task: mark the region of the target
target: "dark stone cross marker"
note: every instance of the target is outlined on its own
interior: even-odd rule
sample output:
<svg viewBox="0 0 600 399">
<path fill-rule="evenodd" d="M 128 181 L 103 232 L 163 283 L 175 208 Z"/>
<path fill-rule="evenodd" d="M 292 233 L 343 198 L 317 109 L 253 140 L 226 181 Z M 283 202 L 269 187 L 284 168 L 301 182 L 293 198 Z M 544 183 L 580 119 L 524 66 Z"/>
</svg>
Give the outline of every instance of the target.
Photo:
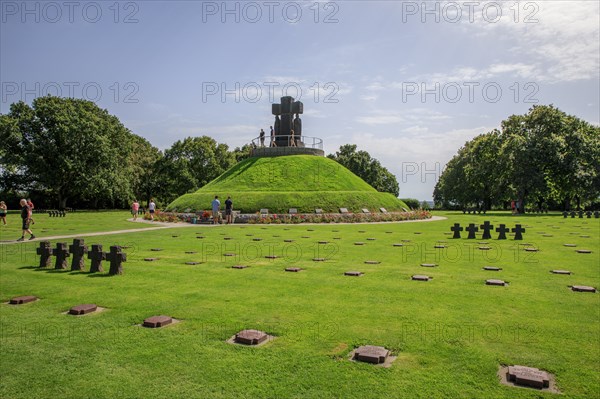
<svg viewBox="0 0 600 399">
<path fill-rule="evenodd" d="M 478 228 L 475 224 L 471 223 L 472 224 L 469 224 L 467 228 L 464 229 L 469 232 L 467 239 L 476 239 L 476 231 L 477 233 L 479 229 Z"/>
<path fill-rule="evenodd" d="M 480 225 L 480 229 L 481 228 L 483 232 L 482 239 L 491 239 L 491 233 L 489 233 L 493 230 L 494 226 L 490 224 L 490 222 L 489 221 L 485 221 L 484 224 Z"/>
<path fill-rule="evenodd" d="M 455 224 L 449 229 L 453 232 L 453 239 L 460 239 L 462 235 L 459 233 L 465 229 L 459 225 L 461 224 L 457 223 L 453 223 Z"/>
<path fill-rule="evenodd" d="M 567 218 L 568 216 L 568 212 L 567 211 L 563 211 L 562 214 L 564 218 Z"/>
<path fill-rule="evenodd" d="M 50 267 L 52 259 L 51 258 L 53 251 L 51 247 L 51 243 L 48 241 L 43 241 L 39 243 L 39 247 L 36 250 L 37 254 L 40 255 L 40 260 L 39 267 L 41 268 Z"/>
<path fill-rule="evenodd" d="M 72 244 L 69 248 L 72 255 L 71 271 L 81 271 L 85 269 L 85 256 L 88 251 L 88 247 L 84 243 L 84 239 L 74 239 Z"/>
<path fill-rule="evenodd" d="M 571 218 L 575 218 L 576 214 L 576 213 L 575 211 L 571 211 L 570 214 Z"/>
<path fill-rule="evenodd" d="M 515 226 L 516 227 L 511 229 L 511 232 L 515 233 L 514 241 L 515 240 L 523 240 L 522 233 L 526 232 L 525 231 L 525 228 L 522 228 L 520 224 L 516 224 Z"/>
<path fill-rule="evenodd" d="M 106 254 L 106 259 L 110 261 L 110 266 L 109 275 L 118 275 L 123 274 L 122 263 L 126 261 L 126 253 L 123 253 L 120 246 L 110 246 L 110 253 Z"/>
<path fill-rule="evenodd" d="M 53 254 L 56 258 L 55 263 L 55 269 L 67 269 L 67 259 L 70 254 L 66 243 L 57 243 L 55 248 L 53 250 Z"/>
<path fill-rule="evenodd" d="M 587 218 L 591 218 L 592 217 L 592 213 L 591 211 L 587 211 L 586 214 Z"/>
<path fill-rule="evenodd" d="M 102 261 L 106 259 L 106 253 L 102 251 L 103 247 L 99 244 L 92 245 L 92 250 L 88 252 L 88 258 L 92 261 L 90 269 L 90 273 L 103 272 Z"/>
</svg>

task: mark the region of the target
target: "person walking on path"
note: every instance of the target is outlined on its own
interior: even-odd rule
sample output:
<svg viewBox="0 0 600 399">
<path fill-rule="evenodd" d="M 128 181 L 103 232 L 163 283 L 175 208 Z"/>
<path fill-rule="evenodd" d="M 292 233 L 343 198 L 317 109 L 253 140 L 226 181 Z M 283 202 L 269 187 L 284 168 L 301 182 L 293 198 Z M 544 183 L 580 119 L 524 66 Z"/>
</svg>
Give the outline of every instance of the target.
<svg viewBox="0 0 600 399">
<path fill-rule="evenodd" d="M 150 220 L 153 221 L 154 219 L 154 215 L 156 207 L 156 205 L 153 199 L 150 199 L 149 206 L 148 204 L 148 208 L 150 215 Z"/>
<path fill-rule="evenodd" d="M 271 135 L 270 139 L 271 137 L 270 147 L 277 147 L 277 143 L 276 145 L 274 130 L 271 127 Z"/>
<path fill-rule="evenodd" d="M 260 140 L 260 146 L 263 147 L 264 147 L 265 135 L 265 133 L 263 129 L 261 129 L 260 132 L 259 136 Z"/>
<path fill-rule="evenodd" d="M 213 220 L 213 224 L 218 224 L 219 218 L 220 205 L 220 201 L 218 199 L 218 195 L 215 195 L 215 197 L 211 204 L 212 206 L 212 212 Z"/>
<path fill-rule="evenodd" d="M 22 236 L 16 241 L 24 241 L 25 233 L 30 234 L 30 240 L 34 239 L 35 236 L 30 229 L 30 222 L 31 210 L 27 204 L 27 202 L 25 199 L 21 199 L 20 202 L 21 207 L 22 229 Z"/>
<path fill-rule="evenodd" d="M 232 214 L 232 207 L 233 203 L 230 196 L 229 195 L 227 199 L 225 202 L 225 206 L 226 222 L 227 224 L 231 224 L 233 223 Z"/>
<path fill-rule="evenodd" d="M 30 224 L 35 224 L 35 222 L 31 216 L 34 208 L 34 204 L 32 202 L 30 198 L 28 198 L 27 201 L 27 205 L 28 205 L 30 209 L 29 208 L 30 214 Z"/>
<path fill-rule="evenodd" d="M 4 201 L 0 201 L 0 220 L 2 220 L 3 224 L 6 225 L 7 206 L 6 205 Z"/>
<path fill-rule="evenodd" d="M 137 199 L 135 199 L 132 205 L 132 212 L 134 222 L 136 220 L 137 220 L 139 209 L 139 203 Z"/>
</svg>

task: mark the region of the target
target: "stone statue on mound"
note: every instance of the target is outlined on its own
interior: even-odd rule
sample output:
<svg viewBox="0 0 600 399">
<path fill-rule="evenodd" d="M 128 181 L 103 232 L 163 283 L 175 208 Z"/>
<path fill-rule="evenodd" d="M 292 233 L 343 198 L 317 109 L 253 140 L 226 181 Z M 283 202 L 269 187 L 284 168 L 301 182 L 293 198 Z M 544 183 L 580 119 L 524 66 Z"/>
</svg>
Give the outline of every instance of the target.
<svg viewBox="0 0 600 399">
<path fill-rule="evenodd" d="M 291 131 L 294 130 L 294 135 L 295 143 L 299 145 L 302 141 L 301 135 L 302 133 L 302 124 L 299 115 L 303 113 L 303 103 L 299 101 L 295 101 L 291 96 L 283 96 L 280 104 L 272 104 L 272 114 L 275 115 L 275 125 L 274 123 L 276 139 L 275 143 L 277 147 L 289 147 Z"/>
</svg>

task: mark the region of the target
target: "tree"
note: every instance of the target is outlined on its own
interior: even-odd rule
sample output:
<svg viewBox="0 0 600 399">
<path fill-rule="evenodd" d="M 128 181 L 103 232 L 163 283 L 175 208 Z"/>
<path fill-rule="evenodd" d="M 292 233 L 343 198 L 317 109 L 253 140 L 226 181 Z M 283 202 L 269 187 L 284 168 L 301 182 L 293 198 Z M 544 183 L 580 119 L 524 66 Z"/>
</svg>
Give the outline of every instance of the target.
<svg viewBox="0 0 600 399">
<path fill-rule="evenodd" d="M 234 153 L 230 152 L 226 144 L 220 144 L 208 136 L 191 137 L 175 142 L 170 149 L 166 150 L 163 157 L 158 163 L 156 169 L 164 184 L 162 194 L 165 200 L 170 201 L 185 193 L 193 192 L 217 177 L 236 163 Z"/>
<path fill-rule="evenodd" d="M 9 114 L 2 116 L 0 127 L 0 139 L 5 147 L 1 160 L 3 165 L 7 165 L 1 173 L 6 174 L 13 187 L 26 190 L 36 187 L 46 188 L 57 198 L 60 208 L 64 208 L 69 198 L 77 197 L 92 200 L 100 198 L 111 200 L 127 197 L 130 192 L 126 161 L 131 149 L 130 141 L 132 135 L 116 118 L 89 101 L 77 99 L 46 96 L 35 99 L 30 107 L 22 101 L 11 105 Z"/>
<path fill-rule="evenodd" d="M 399 186 L 395 176 L 384 167 L 380 163 L 377 159 L 372 158 L 368 152 L 364 151 L 357 151 L 357 146 L 353 144 L 347 144 L 340 147 L 340 150 L 333 154 L 329 154 L 328 158 L 333 159 L 360 177 L 378 191 L 391 193 L 397 197 L 399 194 Z"/>
</svg>

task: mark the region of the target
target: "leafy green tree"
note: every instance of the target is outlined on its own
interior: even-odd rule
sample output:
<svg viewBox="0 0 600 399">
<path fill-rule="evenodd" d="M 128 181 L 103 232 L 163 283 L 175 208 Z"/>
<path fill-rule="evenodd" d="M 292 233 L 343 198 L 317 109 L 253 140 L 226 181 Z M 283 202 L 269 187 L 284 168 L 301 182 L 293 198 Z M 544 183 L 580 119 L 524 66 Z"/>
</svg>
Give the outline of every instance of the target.
<svg viewBox="0 0 600 399">
<path fill-rule="evenodd" d="M 389 192 L 397 197 L 399 194 L 399 186 L 395 176 L 384 167 L 380 163 L 377 159 L 372 158 L 368 152 L 364 151 L 357 151 L 357 146 L 353 144 L 347 144 L 340 147 L 340 150 L 333 154 L 329 154 L 328 158 L 333 159 L 363 179 L 379 192 Z"/>
<path fill-rule="evenodd" d="M 35 99 L 31 107 L 23 102 L 12 104 L 9 113 L 3 116 L 0 125 L 0 138 L 6 148 L 2 154 L 3 174 L 8 174 L 11 184 L 20 189 L 29 190 L 35 187 L 48 189 L 56 197 L 61 208 L 65 207 L 69 198 L 81 198 L 92 200 L 100 198 L 113 201 L 127 197 L 131 189 L 127 174 L 126 161 L 129 154 L 131 133 L 116 118 L 89 101 L 77 99 L 48 96 Z"/>
</svg>

